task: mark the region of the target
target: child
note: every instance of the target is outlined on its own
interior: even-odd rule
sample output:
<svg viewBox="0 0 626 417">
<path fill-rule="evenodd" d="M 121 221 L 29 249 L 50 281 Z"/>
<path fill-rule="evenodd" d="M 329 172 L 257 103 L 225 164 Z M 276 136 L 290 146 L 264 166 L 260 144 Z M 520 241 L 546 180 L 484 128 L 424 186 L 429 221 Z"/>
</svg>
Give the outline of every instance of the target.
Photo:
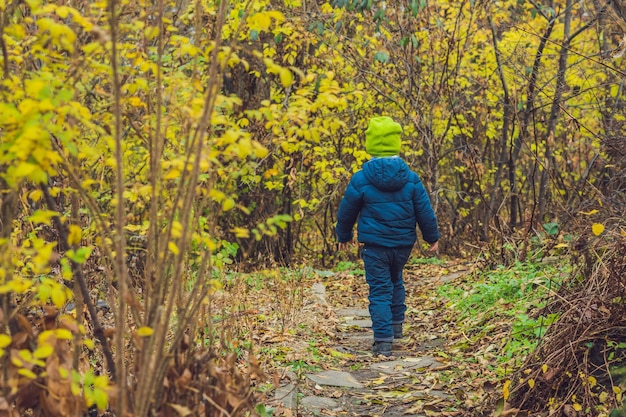
<svg viewBox="0 0 626 417">
<path fill-rule="evenodd" d="M 366 131 L 366 150 L 373 158 L 364 164 L 361 170 L 354 174 L 346 190 L 338 210 L 336 230 L 340 250 L 345 250 L 353 238 L 353 227 L 358 218 L 358 241 L 364 244 L 362 254 L 369 291 L 369 307 L 374 335 L 373 354 L 390 356 L 393 338 L 402 338 L 402 327 L 405 317 L 405 290 L 402 277 L 402 272 L 417 239 L 416 224 L 420 228 L 424 240 L 430 244 L 429 251 L 437 251 L 439 236 L 437 221 L 429 197 L 418 175 L 399 157 L 402 127 L 388 116 L 372 118 Z"/>
</svg>

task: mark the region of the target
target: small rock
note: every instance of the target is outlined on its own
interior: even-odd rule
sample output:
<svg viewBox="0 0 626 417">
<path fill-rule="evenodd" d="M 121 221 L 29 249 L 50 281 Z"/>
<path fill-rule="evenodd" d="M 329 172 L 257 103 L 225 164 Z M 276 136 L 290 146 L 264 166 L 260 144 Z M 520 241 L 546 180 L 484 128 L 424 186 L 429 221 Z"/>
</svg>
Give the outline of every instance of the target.
<svg viewBox="0 0 626 417">
<path fill-rule="evenodd" d="M 365 328 L 371 328 L 372 326 L 372 320 L 368 319 L 363 319 L 359 320 L 349 320 L 344 323 L 347 326 L 351 326 Z"/>
<path fill-rule="evenodd" d="M 459 271 L 442 276 L 435 280 L 438 282 L 447 283 L 467 274 L 467 271 Z"/>
<path fill-rule="evenodd" d="M 326 297 L 326 293 L 325 286 L 321 283 L 314 283 L 312 286 L 311 291 L 312 289 L 312 295 L 315 301 L 321 304 L 325 305 L 327 304 Z"/>
<path fill-rule="evenodd" d="M 369 309 L 365 308 L 360 308 L 352 307 L 350 308 L 346 308 L 338 309 L 336 312 L 337 316 L 344 317 L 370 317 Z"/>
<path fill-rule="evenodd" d="M 320 385 L 333 386 L 345 387 L 358 388 L 363 388 L 363 385 L 356 380 L 350 373 L 341 371 L 329 370 L 314 374 L 307 374 L 306 376 L 311 380 L 316 383 Z"/>
<path fill-rule="evenodd" d="M 297 395 L 298 391 L 295 385 L 291 384 L 287 384 L 276 389 L 275 393 L 274 398 L 282 404 L 285 408 L 294 409 L 297 407 Z"/>
<path fill-rule="evenodd" d="M 391 375 L 404 372 L 411 370 L 423 368 L 434 368 L 443 364 L 434 358 L 425 356 L 426 357 L 414 358 L 408 358 L 400 360 L 381 362 L 371 364 L 370 369 L 376 371 Z"/>
<path fill-rule="evenodd" d="M 302 399 L 301 403 L 303 407 L 312 410 L 316 409 L 319 410 L 323 409 L 332 410 L 338 408 L 338 403 L 334 400 L 330 398 L 323 397 L 317 396 L 308 396 Z"/>
</svg>

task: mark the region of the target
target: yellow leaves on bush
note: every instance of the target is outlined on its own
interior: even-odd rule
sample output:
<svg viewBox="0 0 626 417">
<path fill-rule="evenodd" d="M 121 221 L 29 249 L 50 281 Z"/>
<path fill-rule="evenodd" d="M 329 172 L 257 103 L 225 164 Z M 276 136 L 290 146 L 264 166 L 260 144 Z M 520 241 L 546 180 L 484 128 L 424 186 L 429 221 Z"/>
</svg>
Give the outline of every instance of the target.
<svg viewBox="0 0 626 417">
<path fill-rule="evenodd" d="M 279 77 L 282 85 L 286 88 L 292 85 L 293 83 L 293 75 L 291 71 L 287 68 L 283 67 L 279 69 Z"/>
<path fill-rule="evenodd" d="M 598 236 L 603 233 L 603 232 L 605 228 L 603 224 L 598 223 L 594 223 L 592 226 L 592 231 L 594 235 Z"/>
<path fill-rule="evenodd" d="M 33 380 L 37 379 L 37 375 L 32 371 L 29 369 L 25 368 L 21 368 L 18 370 L 18 374 L 26 377 Z"/>
<path fill-rule="evenodd" d="M 178 247 L 175 242 L 171 241 L 168 243 L 168 247 L 169 251 L 175 255 L 179 255 L 180 251 Z"/>
<path fill-rule="evenodd" d="M 250 232 L 248 229 L 240 227 L 235 227 L 231 229 L 231 232 L 234 233 L 237 238 L 249 238 L 250 234 Z"/>
<path fill-rule="evenodd" d="M 72 294 L 71 290 L 64 285 L 50 278 L 44 278 L 37 288 L 37 297 L 43 305 L 50 300 L 55 307 L 59 309 L 63 307 L 67 300 L 71 298 Z"/>
<path fill-rule="evenodd" d="M 5 334 L 0 334 L 0 358 L 2 358 L 3 357 L 5 353 L 5 349 L 3 349 L 7 347 L 11 344 L 12 340 L 12 339 L 9 335 Z"/>
<path fill-rule="evenodd" d="M 95 344 L 93 340 L 94 339 L 92 339 L 87 338 L 82 341 L 83 345 L 89 349 L 91 351 L 93 351 L 95 348 Z"/>
<path fill-rule="evenodd" d="M 182 224 L 178 221 L 174 220 L 172 223 L 171 228 L 171 236 L 174 238 L 179 238 L 182 236 L 183 232 L 184 229 Z"/>
<path fill-rule="evenodd" d="M 133 107 L 143 107 L 143 108 L 147 107 L 147 104 L 146 103 L 142 101 L 142 99 L 136 96 L 135 96 L 128 98 L 128 103 Z"/>
<path fill-rule="evenodd" d="M 40 31 L 49 34 L 53 44 L 66 51 L 72 53 L 74 52 L 74 43 L 77 37 L 75 32 L 71 28 L 64 24 L 58 23 L 50 18 L 44 17 L 37 20 L 37 25 Z"/>
<path fill-rule="evenodd" d="M 222 210 L 225 211 L 225 212 L 230 210 L 235 207 L 235 202 L 233 198 L 226 198 L 222 203 Z"/>
<path fill-rule="evenodd" d="M 25 279 L 21 277 L 16 277 L 9 281 L 4 283 L 5 284 L 0 285 L 0 295 L 3 294 L 12 293 L 21 294 L 25 293 L 32 287 L 33 283 L 32 281 Z"/>
<path fill-rule="evenodd" d="M 49 210 L 36 210 L 28 219 L 34 224 L 44 224 L 50 226 L 53 218 L 59 215 L 59 213 L 55 211 Z"/>
<path fill-rule="evenodd" d="M 71 246 L 80 245 L 82 238 L 82 230 L 79 226 L 75 225 L 71 225 L 69 226 L 68 237 L 68 244 Z"/>
<path fill-rule="evenodd" d="M 618 386 L 613 386 L 612 388 L 614 395 L 615 393 L 615 398 L 618 403 L 621 403 L 622 399 L 623 393 L 622 389 Z"/>
<path fill-rule="evenodd" d="M 285 18 L 281 12 L 274 10 L 268 11 L 263 11 L 255 13 L 247 17 L 246 22 L 250 30 L 255 30 L 259 32 L 268 31 L 270 28 L 273 20 L 278 24 L 283 22 Z"/>
<path fill-rule="evenodd" d="M 53 346 L 49 344 L 45 344 L 45 345 L 38 347 L 33 353 L 33 357 L 37 359 L 44 359 L 50 356 L 54 352 L 54 348 Z"/>
<path fill-rule="evenodd" d="M 2 349 L 10 345 L 12 340 L 11 336 L 10 336 L 6 334 L 0 334 L 0 349 Z"/>
<path fill-rule="evenodd" d="M 591 388 L 595 387 L 597 383 L 597 379 L 593 376 L 592 377 L 591 375 L 587 377 L 587 382 L 590 388 Z"/>
</svg>

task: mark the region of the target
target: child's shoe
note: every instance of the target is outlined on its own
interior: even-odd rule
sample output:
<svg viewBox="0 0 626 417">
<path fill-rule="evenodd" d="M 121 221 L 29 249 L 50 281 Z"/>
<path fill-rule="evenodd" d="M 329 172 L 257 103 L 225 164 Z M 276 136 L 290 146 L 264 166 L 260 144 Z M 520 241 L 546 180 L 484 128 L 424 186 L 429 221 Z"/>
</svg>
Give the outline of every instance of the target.
<svg viewBox="0 0 626 417">
<path fill-rule="evenodd" d="M 381 341 L 375 341 L 372 348 L 372 351 L 374 355 L 380 355 L 387 356 L 387 357 L 392 355 L 392 344 L 391 342 Z"/>
<path fill-rule="evenodd" d="M 394 339 L 399 339 L 403 337 L 403 334 L 402 323 L 398 323 L 400 324 L 392 324 L 393 334 Z"/>
</svg>

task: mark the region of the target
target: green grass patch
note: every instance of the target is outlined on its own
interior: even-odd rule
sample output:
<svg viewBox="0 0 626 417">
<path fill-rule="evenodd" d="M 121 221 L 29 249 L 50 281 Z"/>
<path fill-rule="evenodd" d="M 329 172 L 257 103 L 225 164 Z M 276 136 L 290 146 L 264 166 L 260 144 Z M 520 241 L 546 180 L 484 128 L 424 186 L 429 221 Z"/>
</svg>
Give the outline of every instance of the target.
<svg viewBox="0 0 626 417">
<path fill-rule="evenodd" d="M 517 263 L 507 268 L 503 267 L 474 274 L 461 284 L 457 282 L 443 285 L 437 289 L 450 312 L 449 316 L 463 336 L 455 345 L 459 350 L 467 352 L 480 352 L 482 346 L 488 353 L 489 361 L 497 372 L 501 374 L 520 365 L 528 353 L 532 351 L 551 323 L 559 317 L 555 314 L 544 316 L 537 314 L 549 298 L 550 294 L 558 289 L 564 276 L 569 272 L 569 266 L 537 263 Z"/>
<path fill-rule="evenodd" d="M 447 264 L 445 263 L 447 262 L 443 259 L 435 257 L 423 258 L 417 258 L 413 257 L 408 260 L 408 265 L 435 265 L 439 266 Z"/>
</svg>

